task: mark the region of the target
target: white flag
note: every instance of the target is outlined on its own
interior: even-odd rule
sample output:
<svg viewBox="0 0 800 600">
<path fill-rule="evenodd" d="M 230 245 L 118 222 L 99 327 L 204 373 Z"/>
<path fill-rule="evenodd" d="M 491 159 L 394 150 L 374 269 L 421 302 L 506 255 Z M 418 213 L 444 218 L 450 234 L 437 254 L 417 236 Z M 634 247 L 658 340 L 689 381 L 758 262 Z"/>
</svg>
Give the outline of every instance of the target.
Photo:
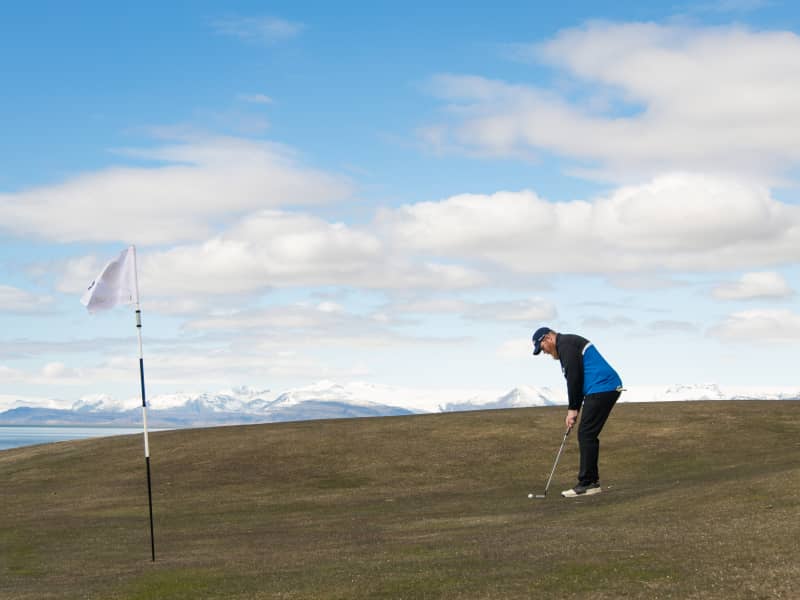
<svg viewBox="0 0 800 600">
<path fill-rule="evenodd" d="M 130 246 L 115 259 L 109 262 L 97 277 L 90 285 L 80 301 L 86 306 L 89 312 L 93 312 L 112 308 L 118 304 L 133 304 L 138 302 L 138 295 L 135 265 L 135 246 Z"/>
</svg>

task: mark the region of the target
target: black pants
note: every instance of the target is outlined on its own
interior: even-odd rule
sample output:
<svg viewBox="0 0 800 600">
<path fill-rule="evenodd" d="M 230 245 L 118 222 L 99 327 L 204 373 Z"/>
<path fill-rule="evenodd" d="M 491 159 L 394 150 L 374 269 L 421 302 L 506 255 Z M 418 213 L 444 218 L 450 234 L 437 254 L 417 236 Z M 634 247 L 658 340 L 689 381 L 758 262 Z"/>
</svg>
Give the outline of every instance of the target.
<svg viewBox="0 0 800 600">
<path fill-rule="evenodd" d="M 599 474 L 598 465 L 600 444 L 598 437 L 620 395 L 619 390 L 588 395 L 584 398 L 581 418 L 578 433 L 580 453 L 580 469 L 578 477 L 580 484 L 588 485 L 599 481 Z"/>
</svg>

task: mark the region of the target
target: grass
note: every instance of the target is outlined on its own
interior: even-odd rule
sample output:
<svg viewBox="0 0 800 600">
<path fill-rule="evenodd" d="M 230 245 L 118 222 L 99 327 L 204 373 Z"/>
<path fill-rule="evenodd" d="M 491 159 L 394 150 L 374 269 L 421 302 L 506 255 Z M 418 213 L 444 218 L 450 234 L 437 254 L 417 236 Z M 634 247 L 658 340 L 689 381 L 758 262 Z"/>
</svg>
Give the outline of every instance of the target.
<svg viewBox="0 0 800 600">
<path fill-rule="evenodd" d="M 598 496 L 565 501 L 557 493 L 573 483 L 578 457 L 575 438 L 570 438 L 547 500 L 527 500 L 527 492 L 541 493 L 563 433 L 563 409 L 524 409 L 402 417 L 324 421 L 162 432 L 151 435 L 157 561 L 151 563 L 144 462 L 140 435 L 51 444 L 0 452 L 0 499 L 0 596 L 4 599 L 299 599 L 536 598 L 749 599 L 796 598 L 800 583 L 796 533 L 800 494 L 800 402 L 758 402 L 618 404 L 601 437 L 601 475 L 606 491 Z"/>
</svg>

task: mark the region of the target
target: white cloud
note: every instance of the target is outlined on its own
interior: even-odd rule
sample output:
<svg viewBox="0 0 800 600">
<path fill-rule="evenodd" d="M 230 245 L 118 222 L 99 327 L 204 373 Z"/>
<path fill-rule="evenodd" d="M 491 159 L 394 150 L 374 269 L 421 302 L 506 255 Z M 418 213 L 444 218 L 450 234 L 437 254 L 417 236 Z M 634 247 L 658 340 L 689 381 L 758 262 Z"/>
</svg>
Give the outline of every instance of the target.
<svg viewBox="0 0 800 600">
<path fill-rule="evenodd" d="M 24 372 L 20 370 L 9 367 L 5 365 L 0 365 L 0 381 L 6 383 L 14 383 L 19 381 L 24 378 Z"/>
<path fill-rule="evenodd" d="M 635 325 L 635 321 L 628 317 L 620 316 L 616 316 L 608 317 L 592 315 L 583 319 L 582 324 L 582 328 L 587 330 L 600 329 L 608 329 L 629 328 Z"/>
<path fill-rule="evenodd" d="M 73 378 L 77 376 L 77 373 L 72 369 L 60 362 L 51 362 L 42 367 L 41 374 L 47 379 L 56 379 Z"/>
<path fill-rule="evenodd" d="M 698 329 L 696 325 L 690 322 L 675 320 L 658 320 L 649 324 L 649 328 L 651 331 L 664 333 L 672 333 L 691 334 L 695 333 Z"/>
<path fill-rule="evenodd" d="M 484 283 L 486 278 L 479 271 L 456 264 L 406 257 L 401 249 L 392 249 L 374 233 L 340 223 L 332 223 L 311 215 L 266 209 L 246 216 L 224 233 L 200 244 L 176 246 L 164 251 L 139 251 L 141 297 L 176 296 L 189 299 L 187 307 L 196 306 L 203 295 L 259 294 L 271 288 L 306 286 L 352 286 L 373 289 L 433 288 L 454 289 L 468 288 Z M 83 290 L 104 262 L 101 258 L 90 256 L 72 259 L 65 264 L 59 287 L 61 291 L 74 293 Z"/>
<path fill-rule="evenodd" d="M 344 307 L 340 304 L 335 302 L 329 301 L 323 301 L 316 306 L 317 310 L 318 310 L 324 313 L 341 313 L 344 311 Z"/>
<path fill-rule="evenodd" d="M 504 361 L 529 361 L 532 354 L 533 346 L 531 339 L 526 336 L 522 336 L 504 342 L 495 350 L 498 358 Z"/>
<path fill-rule="evenodd" d="M 460 338 L 437 337 L 435 333 L 407 333 L 400 327 L 408 322 L 393 316 L 389 318 L 381 312 L 366 314 L 340 308 L 334 310 L 326 303 L 314 305 L 300 303 L 292 305 L 243 310 L 224 314 L 195 318 L 185 324 L 186 331 L 205 332 L 214 338 L 218 332 L 221 339 L 228 340 L 237 353 L 256 356 L 262 362 L 264 356 L 280 355 L 283 360 L 309 360 L 307 354 L 320 348 L 353 347 L 386 347 L 421 343 L 426 344 L 457 343 Z"/>
<path fill-rule="evenodd" d="M 278 333 L 298 330 L 324 332 L 329 336 L 333 329 L 349 329 L 349 325 L 357 324 L 360 330 L 365 329 L 366 323 L 364 319 L 351 314 L 344 314 L 340 311 L 331 311 L 324 308 L 298 304 L 298 305 L 239 311 L 229 314 L 211 316 L 192 320 L 185 326 L 189 329 L 210 331 L 215 330 L 223 330 L 258 331 L 260 335 L 269 330 Z"/>
<path fill-rule="evenodd" d="M 314 216 L 276 211 L 264 211 L 247 217 L 223 235 L 198 246 L 182 246 L 146 257 L 143 264 L 143 291 L 151 280 L 154 293 L 174 291 L 220 293 L 260 291 L 271 287 L 335 285 L 374 288 L 434 287 L 468 287 L 482 281 L 480 276 L 458 265 L 412 262 L 400 255 L 394 256 L 381 239 L 369 232 L 338 223 L 330 223 Z"/>
<path fill-rule="evenodd" d="M 453 259 L 498 265 L 512 273 L 544 274 L 567 273 L 627 273 L 639 271 L 690 271 L 719 270 L 796 262 L 800 254 L 800 208 L 774 200 L 765 189 L 729 179 L 687 174 L 675 174 L 656 178 L 648 184 L 620 188 L 608 196 L 591 201 L 549 203 L 532 192 L 500 192 L 490 195 L 459 195 L 436 202 L 425 202 L 380 212 L 379 223 L 394 245 Z"/>
<path fill-rule="evenodd" d="M 471 302 L 452 297 L 420 299 L 390 304 L 385 310 L 393 314 L 407 315 L 412 314 L 422 314 L 433 315 L 440 314 L 455 315 L 470 319 L 485 321 L 511 321 L 534 322 L 553 319 L 557 316 L 557 310 L 551 302 L 539 297 L 523 300 L 488 302 Z"/>
<path fill-rule="evenodd" d="M 165 353 L 154 349 L 154 344 L 145 341 L 145 360 L 147 389 L 164 386 L 184 386 L 188 383 L 198 386 L 219 385 L 229 385 L 238 380 L 268 377 L 282 365 L 286 366 L 288 360 L 278 361 L 277 353 L 263 353 L 197 345 L 187 342 Z M 109 355 L 92 365 L 71 367 L 59 362 L 48 363 L 39 368 L 25 369 L 16 369 L 0 365 L 0 383 L 38 386 L 55 386 L 74 398 L 75 390 L 107 389 L 120 387 L 129 390 L 132 398 L 139 393 L 139 372 L 131 353 L 116 355 Z M 290 362 L 301 364 L 315 374 L 320 374 L 325 370 L 308 357 L 299 357 Z M 298 367 L 295 376 L 303 374 Z"/>
<path fill-rule="evenodd" d="M 709 329 L 708 334 L 713 337 L 726 341 L 736 341 L 756 344 L 778 342 L 800 342 L 800 315 L 787 309 L 779 310 L 767 310 L 759 309 L 733 313 L 716 325 Z"/>
<path fill-rule="evenodd" d="M 12 286 L 0 285 L 0 310 L 6 312 L 23 314 L 43 312 L 51 309 L 53 302 L 52 297 L 39 295 Z"/>
<path fill-rule="evenodd" d="M 792 32 L 754 32 L 740 27 L 698 28 L 641 23 L 626 24 L 592 23 L 584 27 L 564 31 L 548 42 L 526 48 L 527 56 L 556 68 L 558 76 L 569 83 L 557 91 L 469 76 L 444 75 L 433 79 L 431 88 L 448 103 L 449 124 L 432 124 L 423 131 L 435 131 L 438 149 L 454 143 L 493 155 L 518 155 L 539 149 L 580 160 L 583 174 L 619 180 L 649 176 L 665 171 L 692 170 L 776 179 L 800 162 L 800 150 L 794 133 L 800 126 L 800 38 Z"/>
<path fill-rule="evenodd" d="M 541 199 L 532 192 L 526 191 L 521 193 L 499 192 L 490 196 L 464 194 L 436 202 L 424 202 L 404 206 L 396 210 L 383 210 L 379 215 L 379 221 L 384 227 L 396 245 L 420 251 L 430 251 L 454 255 L 496 255 L 509 248 L 530 248 L 537 234 L 542 234 L 555 220 L 557 207 Z"/>
<path fill-rule="evenodd" d="M 60 362 L 49 362 L 37 369 L 17 369 L 0 366 L 0 381 L 16 384 L 43 385 L 75 386 L 83 384 L 87 381 L 116 382 L 128 379 L 135 384 L 138 374 L 135 368 L 130 368 L 131 360 L 129 356 L 118 360 L 119 364 L 115 364 L 110 358 L 100 365 L 92 367 L 71 368 Z"/>
<path fill-rule="evenodd" d="M 796 263 L 800 257 L 800 208 L 776 200 L 762 187 L 727 178 L 682 174 L 661 176 L 646 184 L 619 188 L 607 196 L 588 201 L 551 203 L 529 191 L 460 196 L 380 210 L 372 224 L 354 226 L 298 212 L 270 209 L 251 212 L 204 242 L 151 251 L 139 249 L 141 295 L 158 303 L 169 297 L 168 311 L 174 313 L 204 309 L 213 297 L 259 295 L 276 288 L 333 286 L 377 290 L 465 290 L 514 280 L 521 275 L 562 274 L 604 274 L 612 283 L 621 276 L 630 287 L 630 275 L 745 269 Z M 81 292 L 109 257 L 82 256 L 65 262 L 58 289 L 70 293 Z M 554 308 L 533 300 L 528 304 L 464 308 L 464 315 L 482 318 L 490 314 L 514 320 L 540 320 L 554 314 Z"/>
<path fill-rule="evenodd" d="M 445 313 L 454 314 L 461 314 L 467 310 L 467 303 L 457 298 L 449 297 L 438 297 L 434 298 L 429 298 L 415 299 L 397 302 L 387 306 L 384 310 L 393 314 L 399 314 L 403 315 L 414 314 L 441 314 Z"/>
<path fill-rule="evenodd" d="M 745 273 L 737 282 L 720 284 L 711 291 L 714 298 L 725 300 L 739 300 L 773 298 L 785 298 L 792 295 L 793 291 L 785 279 L 777 272 L 768 271 Z"/>
<path fill-rule="evenodd" d="M 125 151 L 129 156 L 166 163 L 155 167 L 118 167 L 79 176 L 59 184 L 39 187 L 13 194 L 0 194 L 0 228 L 17 235 L 29 235 L 59 242 L 91 241 L 96 242 L 117 241 L 144 244 L 159 244 L 207 238 L 217 228 L 243 215 L 260 209 L 324 203 L 342 200 L 353 191 L 349 180 L 298 165 L 290 150 L 279 145 L 234 138 L 215 138 L 190 141 L 169 146 Z"/>
<path fill-rule="evenodd" d="M 218 34 L 233 36 L 243 40 L 268 44 L 273 44 L 291 39 L 300 34 L 305 28 L 304 24 L 270 16 L 262 16 L 258 17 L 233 17 L 217 19 L 212 24 Z"/>
<path fill-rule="evenodd" d="M 272 104 L 273 102 L 272 98 L 264 94 L 258 93 L 252 94 L 239 94 L 238 99 L 248 103 L 259 104 Z"/>
<path fill-rule="evenodd" d="M 664 290 L 685 285 L 677 280 L 663 274 L 655 273 L 636 273 L 634 274 L 614 274 L 608 278 L 609 282 L 616 288 L 638 291 L 639 290 Z"/>
<path fill-rule="evenodd" d="M 519 301 L 492 302 L 473 304 L 469 305 L 465 313 L 466 318 L 481 320 L 512 321 L 533 324 L 543 321 L 547 321 L 555 319 L 557 315 L 557 310 L 551 302 L 539 298 L 529 300 Z"/>
</svg>

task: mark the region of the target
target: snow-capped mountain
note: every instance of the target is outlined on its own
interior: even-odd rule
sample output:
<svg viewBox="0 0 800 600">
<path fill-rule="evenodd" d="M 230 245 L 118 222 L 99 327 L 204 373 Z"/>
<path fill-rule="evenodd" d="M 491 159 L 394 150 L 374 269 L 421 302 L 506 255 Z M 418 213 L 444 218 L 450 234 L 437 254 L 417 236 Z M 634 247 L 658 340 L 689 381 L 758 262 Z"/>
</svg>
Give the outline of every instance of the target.
<svg viewBox="0 0 800 600">
<path fill-rule="evenodd" d="M 538 388 L 522 386 L 514 389 L 492 401 L 487 401 L 478 397 L 470 398 L 462 402 L 448 403 L 441 407 L 442 412 L 493 409 L 547 406 L 566 404 L 566 397 L 564 393 L 554 391 L 548 387 Z"/>
<path fill-rule="evenodd" d="M 800 388 L 764 387 L 723 386 L 712 383 L 704 384 L 676 384 L 665 386 L 631 386 L 621 395 L 621 401 L 628 402 L 659 402 L 705 400 L 800 400 Z"/>
<path fill-rule="evenodd" d="M 506 408 L 567 405 L 566 390 L 520 386 L 509 391 L 489 390 L 400 388 L 360 382 L 344 384 L 328 381 L 321 381 L 313 385 L 289 390 L 276 394 L 270 391 L 243 387 L 212 393 L 180 393 L 155 396 L 148 400 L 148 418 L 153 427 L 186 427 L 354 417 L 381 416 Z M 53 425 L 73 424 L 136 425 L 141 421 L 141 403 L 135 399 L 120 401 L 106 395 L 95 395 L 82 398 L 70 406 L 24 406 L 14 403 L 13 408 L 0 413 L 0 424 Z M 728 387 L 710 384 L 656 386 L 630 386 L 621 397 L 621 402 L 649 402 L 740 399 L 800 400 L 800 388 L 744 388 Z"/>
</svg>

